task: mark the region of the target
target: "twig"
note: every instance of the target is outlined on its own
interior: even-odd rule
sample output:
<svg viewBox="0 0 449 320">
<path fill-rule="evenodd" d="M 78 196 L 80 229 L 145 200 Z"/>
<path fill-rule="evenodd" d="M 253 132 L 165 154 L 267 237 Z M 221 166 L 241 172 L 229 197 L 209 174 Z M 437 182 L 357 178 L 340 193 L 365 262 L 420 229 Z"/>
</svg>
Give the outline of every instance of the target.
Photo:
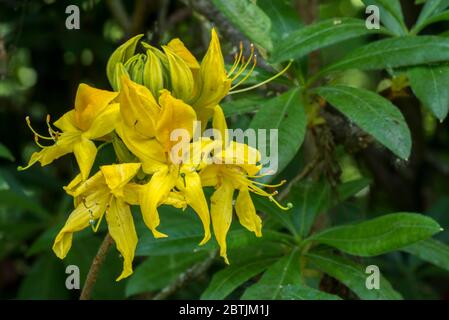
<svg viewBox="0 0 449 320">
<path fill-rule="evenodd" d="M 185 286 L 189 281 L 196 278 L 202 274 L 207 271 L 212 264 L 217 255 L 217 251 L 213 251 L 208 258 L 201 262 L 193 266 L 183 273 L 179 275 L 177 279 L 171 283 L 157 294 L 153 298 L 153 300 L 160 300 L 165 299 L 181 288 Z"/>
<path fill-rule="evenodd" d="M 96 256 L 94 258 L 90 268 L 83 288 L 80 296 L 80 300 L 89 300 L 91 297 L 92 290 L 95 283 L 97 279 L 99 270 L 105 259 L 108 251 L 113 241 L 111 235 L 110 237 L 109 232 L 105 237 L 97 252 Z"/>
<path fill-rule="evenodd" d="M 309 175 L 313 170 L 322 158 L 317 154 L 304 168 L 298 175 L 294 177 L 286 187 L 280 193 L 278 197 L 278 201 L 284 200 L 288 195 L 293 185 L 297 183 Z"/>
</svg>

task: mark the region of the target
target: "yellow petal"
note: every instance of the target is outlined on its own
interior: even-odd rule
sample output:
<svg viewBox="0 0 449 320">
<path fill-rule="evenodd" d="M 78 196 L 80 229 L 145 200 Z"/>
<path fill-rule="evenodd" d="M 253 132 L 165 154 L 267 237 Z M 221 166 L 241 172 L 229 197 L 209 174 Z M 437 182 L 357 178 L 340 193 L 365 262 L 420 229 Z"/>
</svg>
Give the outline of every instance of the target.
<svg viewBox="0 0 449 320">
<path fill-rule="evenodd" d="M 234 189 L 231 182 L 224 180 L 222 184 L 214 193 L 211 198 L 211 215 L 215 237 L 220 247 L 220 254 L 224 259 L 227 264 L 229 264 L 228 260 L 227 255 L 226 237 L 230 227 L 232 220 L 232 206 Z"/>
<path fill-rule="evenodd" d="M 173 94 L 175 97 L 184 101 L 189 101 L 193 95 L 194 85 L 194 80 L 193 75 L 190 69 L 184 60 L 170 49 L 166 46 L 162 46 L 163 49 L 167 57 L 169 65 L 169 70 L 171 87 Z"/>
<path fill-rule="evenodd" d="M 110 202 L 109 208 L 106 212 L 106 221 L 107 219 L 109 233 L 115 242 L 117 249 L 124 259 L 123 266 L 123 270 L 120 276 L 115 280 L 118 281 L 127 277 L 133 273 L 132 263 L 134 258 L 135 251 L 138 241 L 133 219 L 130 208 L 123 200 L 112 198 Z"/>
<path fill-rule="evenodd" d="M 220 165 L 212 165 L 205 167 L 200 173 L 200 175 L 202 186 L 206 187 L 211 186 L 217 186 L 219 182 L 218 177 L 219 175 Z"/>
<path fill-rule="evenodd" d="M 89 221 L 92 219 L 99 219 L 104 212 L 107 204 L 108 194 L 105 189 L 101 189 L 87 197 L 84 202 L 79 203 L 78 205 L 68 218 L 65 224 L 56 237 L 53 246 L 53 250 L 60 259 L 64 259 L 71 247 L 73 235 L 74 232 L 80 231 L 89 226 Z"/>
<path fill-rule="evenodd" d="M 200 67 L 199 63 L 198 62 L 191 52 L 186 48 L 184 44 L 180 39 L 177 38 L 172 40 L 167 44 L 167 47 L 171 49 L 174 53 L 183 59 L 190 69 L 199 69 Z"/>
<path fill-rule="evenodd" d="M 109 192 L 105 183 L 104 177 L 101 171 L 98 171 L 92 176 L 87 180 L 83 180 L 81 173 L 76 176 L 67 186 L 62 188 L 66 191 L 66 193 L 74 197 L 77 197 L 84 193 L 102 189 L 106 190 L 105 192 Z"/>
<path fill-rule="evenodd" d="M 72 152 L 74 144 L 80 139 L 80 135 L 79 131 L 75 133 L 70 132 L 61 134 L 55 144 L 44 148 L 38 152 L 34 152 L 31 157 L 27 166 L 23 167 L 19 167 L 18 170 L 25 170 L 27 169 L 37 162 L 40 162 L 41 166 L 45 166 L 51 163 L 55 160 L 67 154 Z"/>
<path fill-rule="evenodd" d="M 204 231 L 204 237 L 200 243 L 200 246 L 204 244 L 209 240 L 211 236 L 210 231 L 210 218 L 209 211 L 206 199 L 202 188 L 200 176 L 198 174 L 195 169 L 189 166 L 183 166 L 180 171 L 181 175 L 181 189 L 184 193 L 185 198 L 188 205 L 193 208 L 200 218 L 203 225 Z"/>
<path fill-rule="evenodd" d="M 83 180 L 86 180 L 89 176 L 90 171 L 92 167 L 96 157 L 97 151 L 95 144 L 91 141 L 86 138 L 82 137 L 79 141 L 75 143 L 73 149 Z"/>
<path fill-rule="evenodd" d="M 86 131 L 91 125 L 96 116 L 102 112 L 108 105 L 113 100 L 118 96 L 118 93 L 94 88 L 86 84 L 81 83 L 78 88 L 75 101 L 75 121 L 79 129 Z"/>
<path fill-rule="evenodd" d="M 156 126 L 156 136 L 163 146 L 166 152 L 170 152 L 172 146 L 178 142 L 176 141 L 171 141 L 170 136 L 174 129 L 184 129 L 190 136 L 190 138 L 193 137 L 194 121 L 196 121 L 196 114 L 192 107 L 188 105 L 181 100 L 174 98 L 169 91 L 165 90 L 161 94 L 159 100 L 162 110 Z"/>
<path fill-rule="evenodd" d="M 163 204 L 172 206 L 179 209 L 185 210 L 187 206 L 187 204 L 185 198 L 180 192 L 172 191 L 172 193 L 171 191 L 165 200 L 164 200 Z"/>
<path fill-rule="evenodd" d="M 222 55 L 220 43 L 215 29 L 212 28 L 210 45 L 206 54 L 202 61 L 200 71 L 201 86 L 200 87 L 199 95 L 193 104 L 195 110 L 199 113 L 204 112 L 206 108 L 212 108 L 220 102 L 229 92 L 231 85 L 231 81 L 227 76 L 226 70 L 224 64 L 224 60 Z M 203 116 L 198 117 L 203 121 L 207 121 L 207 119 L 203 119 Z"/>
<path fill-rule="evenodd" d="M 116 132 L 130 151 L 141 160 L 144 173 L 151 174 L 166 166 L 166 155 L 161 144 L 155 139 L 149 139 L 145 138 L 137 132 L 128 127 L 121 121 L 116 127 Z"/>
<path fill-rule="evenodd" d="M 252 201 L 248 188 L 244 187 L 245 188 L 241 188 L 237 197 L 235 207 L 237 216 L 238 216 L 241 225 L 242 225 L 250 231 L 255 233 L 258 238 L 262 236 L 261 230 L 262 226 L 262 222 L 260 218 L 256 213 L 256 210 Z"/>
<path fill-rule="evenodd" d="M 171 190 L 175 185 L 178 173 L 176 168 L 170 168 L 166 167 L 166 168 L 155 173 L 151 176 L 150 182 L 146 184 L 142 191 L 140 201 L 143 218 L 145 223 L 152 232 L 155 238 L 167 237 L 167 235 L 156 230 L 160 223 L 159 213 L 158 215 L 157 207 L 166 200 Z"/>
<path fill-rule="evenodd" d="M 120 113 L 120 108 L 118 103 L 111 104 L 101 113 L 94 119 L 90 128 L 83 134 L 86 138 L 91 139 L 97 139 L 102 137 L 108 134 L 113 131 L 119 119 Z"/>
<path fill-rule="evenodd" d="M 227 144 L 228 140 L 228 134 L 227 129 L 228 129 L 225 117 L 222 108 L 218 105 L 217 104 L 214 108 L 214 112 L 212 124 L 214 129 L 218 130 L 220 132 L 221 138 L 224 144 Z"/>
<path fill-rule="evenodd" d="M 99 167 L 105 179 L 106 183 L 113 194 L 117 197 L 124 198 L 123 189 L 125 186 L 137 173 L 141 166 L 141 163 L 124 163 L 126 164 L 107 165 Z"/>
<path fill-rule="evenodd" d="M 80 130 L 76 127 L 75 116 L 75 110 L 71 110 L 67 112 L 64 115 L 56 121 L 54 123 L 55 126 L 65 132 L 75 132 Z"/>
<path fill-rule="evenodd" d="M 127 187 L 123 189 L 124 198 L 125 202 L 131 205 L 140 205 L 140 195 L 143 189 L 143 185 L 138 184 L 134 183 L 129 183 L 125 186 Z"/>
<path fill-rule="evenodd" d="M 160 109 L 155 99 L 152 94 L 147 88 L 132 81 L 126 77 L 122 77 L 122 85 L 119 99 L 120 101 L 120 112 L 127 126 L 136 130 L 144 137 L 150 138 L 155 136 L 155 121 L 160 113 Z"/>
</svg>

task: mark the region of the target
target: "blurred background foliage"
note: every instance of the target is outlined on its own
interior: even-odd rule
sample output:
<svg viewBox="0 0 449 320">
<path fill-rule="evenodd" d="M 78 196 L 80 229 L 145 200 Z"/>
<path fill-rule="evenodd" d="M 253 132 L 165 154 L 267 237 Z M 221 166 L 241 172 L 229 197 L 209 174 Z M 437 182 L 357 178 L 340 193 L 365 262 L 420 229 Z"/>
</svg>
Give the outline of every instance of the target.
<svg viewBox="0 0 449 320">
<path fill-rule="evenodd" d="M 79 292 L 65 289 L 65 265 L 76 264 L 81 268 L 81 284 L 103 237 L 87 230 L 76 235 L 73 247 L 67 259 L 59 261 L 51 251 L 52 240 L 72 208 L 71 200 L 61 189 L 77 172 L 73 156 L 66 156 L 45 169 L 37 165 L 24 172 L 17 172 L 17 166 L 26 163 L 31 153 L 37 149 L 33 142 L 33 135 L 26 126 L 25 117 L 29 115 L 35 128 L 44 133 L 46 129 L 45 118 L 48 113 L 55 120 L 72 107 L 77 86 L 81 82 L 109 89 L 105 71 L 107 59 L 116 47 L 132 35 L 143 32 L 147 41 L 156 46 L 174 37 L 180 37 L 196 56 L 201 57 L 207 49 L 210 26 L 224 26 L 220 18 L 198 10 L 199 1 L 151 0 L 131 1 L 101 0 L 0 0 L 0 298 L 59 299 L 78 298 Z M 395 101 L 405 115 L 414 137 L 414 161 L 393 160 L 378 148 L 370 148 L 361 152 L 352 152 L 340 145 L 332 150 L 328 173 L 337 176 L 342 183 L 364 177 L 372 184 L 362 183 L 360 192 L 327 212 L 326 218 L 342 223 L 375 216 L 380 213 L 400 211 L 426 212 L 445 228 L 449 228 L 449 132 L 447 122 L 439 123 L 413 96 L 397 97 Z M 167 209 L 163 211 L 162 230 L 173 230 L 172 239 L 156 244 L 140 222 L 140 241 L 136 262 L 145 261 L 132 277 L 119 283 L 114 281 L 121 267 L 121 260 L 115 250 L 110 251 L 94 290 L 94 298 L 150 297 L 195 263 L 205 258 L 214 244 L 195 250 L 199 237 L 195 232 L 200 226 L 189 213 L 181 215 Z M 449 298 L 449 273 L 398 251 L 374 260 L 388 276 L 393 286 L 407 298 Z M 343 16 L 365 18 L 364 5 L 360 0 L 282 1 L 289 9 L 284 15 L 294 24 L 301 25 L 315 20 Z M 296 67 L 307 65 L 313 70 L 337 60 L 369 40 L 365 37 L 340 43 L 309 57 L 319 62 L 304 62 Z M 391 83 L 391 76 L 384 72 L 368 73 L 357 70 L 350 70 L 339 74 L 333 81 L 376 90 L 382 81 Z M 223 268 L 222 261 L 216 260 L 208 269 L 173 294 L 172 298 L 198 298 L 207 286 L 214 272 Z M 283 79 L 263 90 L 237 96 L 224 104 L 225 111 L 241 106 L 241 110 L 281 91 Z M 222 37 L 225 60 L 231 64 L 239 39 L 229 28 L 218 29 Z M 65 9 L 72 3 L 81 8 L 81 30 L 67 30 Z M 307 150 L 302 150 L 280 175 L 290 179 L 304 168 Z M 415 21 L 421 7 L 412 1 L 402 1 L 407 23 Z M 230 126 L 246 128 L 254 114 L 241 112 L 230 117 Z M 341 290 L 341 285 L 334 278 L 323 279 L 321 285 L 329 292 Z M 239 261 L 252 246 L 232 252 L 233 235 L 229 235 L 232 260 Z M 443 22 L 429 28 L 428 33 L 440 33 L 448 29 Z M 273 71 L 261 62 L 255 76 Z M 439 234 L 439 240 L 449 243 L 449 233 Z M 235 226 L 234 237 L 238 239 L 240 228 Z M 357 132 L 349 123 L 349 134 Z M 243 292 L 235 292 L 230 297 L 237 297 Z M 98 164 L 108 160 L 98 159 Z M 273 256 L 280 255 L 273 249 Z"/>
</svg>

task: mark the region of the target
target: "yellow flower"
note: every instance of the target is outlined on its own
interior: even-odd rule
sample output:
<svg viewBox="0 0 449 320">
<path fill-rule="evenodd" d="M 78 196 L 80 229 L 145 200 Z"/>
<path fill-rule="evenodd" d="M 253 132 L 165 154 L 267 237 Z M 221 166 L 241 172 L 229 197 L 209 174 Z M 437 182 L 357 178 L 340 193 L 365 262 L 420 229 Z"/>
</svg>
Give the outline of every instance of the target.
<svg viewBox="0 0 449 320">
<path fill-rule="evenodd" d="M 196 114 L 192 107 L 180 100 L 173 97 L 169 91 L 162 90 L 157 103 L 151 92 L 146 88 L 123 77 L 121 86 L 120 99 L 120 110 L 123 120 L 117 126 L 116 131 L 130 151 L 140 159 L 144 173 L 152 175 L 148 183 L 141 188 L 139 201 L 144 221 L 155 237 L 159 238 L 168 236 L 157 230 L 160 220 L 157 208 L 162 204 L 169 202 L 179 205 L 183 202 L 192 207 L 200 218 L 203 224 L 205 235 L 200 244 L 206 243 L 210 238 L 210 220 L 208 206 L 202 188 L 200 179 L 195 167 L 189 164 L 171 162 L 172 147 L 178 142 L 169 138 L 174 129 L 183 129 L 190 136 L 183 146 L 189 148 L 190 140 L 193 135 L 193 125 L 196 120 Z M 172 201 L 175 194 L 183 200 Z M 180 191 L 173 194 L 175 187 Z M 146 108 L 147 112 L 139 111 Z"/>
<path fill-rule="evenodd" d="M 31 127 L 29 119 L 27 117 L 27 123 L 35 135 L 35 140 L 42 149 L 41 151 L 33 153 L 28 165 L 25 168 L 19 167 L 19 170 L 27 169 L 35 163 L 40 162 L 42 166 L 49 164 L 54 160 L 66 154 L 74 152 L 83 180 L 87 179 L 95 159 L 97 151 L 95 144 L 91 141 L 101 138 L 111 132 L 114 128 L 119 115 L 119 105 L 115 103 L 110 104 L 118 95 L 118 93 L 97 89 L 84 84 L 80 84 L 77 91 L 74 109 L 66 113 L 58 120 L 53 124 L 63 132 L 57 132 L 50 127 L 49 118 L 47 116 L 47 123 L 50 135 L 49 137 L 41 135 L 34 131 Z M 56 143 L 50 146 L 42 146 L 38 141 L 39 138 L 47 140 L 52 140 Z"/>
<path fill-rule="evenodd" d="M 94 225 L 96 220 L 98 220 L 96 230 L 103 216 L 106 215 L 109 233 L 115 242 L 118 250 L 122 255 L 124 260 L 122 274 L 116 279 L 118 281 L 131 275 L 133 271 L 132 264 L 137 243 L 137 236 L 129 204 L 133 202 L 134 195 L 127 190 L 127 185 L 139 170 L 141 165 L 137 163 L 124 164 L 101 166 L 100 171 L 87 180 L 83 182 L 79 175 L 73 180 L 65 190 L 74 197 L 76 206 L 74 210 L 67 219 L 65 226 L 61 229 L 56 238 L 53 245 L 53 250 L 58 257 L 64 259 L 71 247 L 73 233 L 84 229 L 90 225 Z"/>
</svg>

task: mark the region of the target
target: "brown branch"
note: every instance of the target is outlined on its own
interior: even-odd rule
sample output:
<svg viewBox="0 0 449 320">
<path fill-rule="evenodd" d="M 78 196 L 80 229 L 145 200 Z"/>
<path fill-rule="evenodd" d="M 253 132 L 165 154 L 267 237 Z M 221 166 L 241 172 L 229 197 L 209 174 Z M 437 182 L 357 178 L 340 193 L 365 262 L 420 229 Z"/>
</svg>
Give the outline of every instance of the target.
<svg viewBox="0 0 449 320">
<path fill-rule="evenodd" d="M 165 299 L 170 296 L 178 290 L 185 286 L 188 282 L 198 277 L 209 269 L 217 255 L 217 251 L 213 251 L 205 260 L 193 266 L 183 273 L 179 275 L 177 279 L 171 283 L 157 294 L 153 298 L 153 300 L 161 300 Z"/>
<path fill-rule="evenodd" d="M 113 242 L 112 238 L 108 233 L 105 237 L 97 252 L 96 256 L 94 258 L 90 268 L 83 288 L 80 296 L 80 300 L 90 300 L 93 287 L 96 282 L 98 275 L 98 273 L 106 257 L 108 250 Z"/>
</svg>

